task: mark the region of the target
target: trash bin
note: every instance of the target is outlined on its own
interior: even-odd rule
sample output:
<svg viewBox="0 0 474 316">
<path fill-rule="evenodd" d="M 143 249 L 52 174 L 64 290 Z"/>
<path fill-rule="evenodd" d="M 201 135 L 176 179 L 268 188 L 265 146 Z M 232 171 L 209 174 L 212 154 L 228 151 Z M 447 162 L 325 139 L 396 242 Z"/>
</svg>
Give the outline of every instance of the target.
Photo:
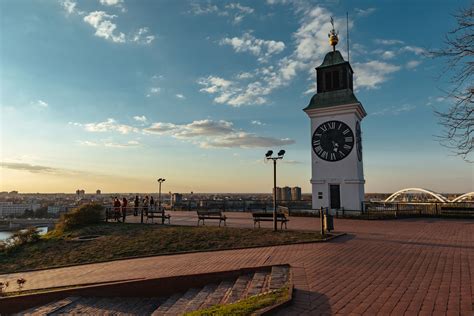
<svg viewBox="0 0 474 316">
<path fill-rule="evenodd" d="M 333 215 L 325 214 L 324 219 L 324 225 L 325 231 L 329 231 L 329 232 L 334 230 L 334 217 Z"/>
</svg>

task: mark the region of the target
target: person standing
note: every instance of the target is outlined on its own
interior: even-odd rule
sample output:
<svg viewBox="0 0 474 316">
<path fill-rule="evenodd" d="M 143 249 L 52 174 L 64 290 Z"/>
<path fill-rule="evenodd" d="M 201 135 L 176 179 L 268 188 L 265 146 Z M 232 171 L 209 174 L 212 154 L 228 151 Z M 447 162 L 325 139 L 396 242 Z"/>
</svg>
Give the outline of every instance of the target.
<svg viewBox="0 0 474 316">
<path fill-rule="evenodd" d="M 150 199 L 150 210 L 153 211 L 151 212 L 156 211 L 155 206 L 155 202 L 153 196 L 151 196 Z"/>
<path fill-rule="evenodd" d="M 118 222 L 120 222 L 120 207 L 121 205 L 119 199 L 116 197 L 115 196 L 113 203 L 114 215 L 114 219 Z"/>
<path fill-rule="evenodd" d="M 137 216 L 138 215 L 139 199 L 138 195 L 136 195 L 134 202 L 134 216 Z"/>
<path fill-rule="evenodd" d="M 143 210 L 146 216 L 148 217 L 149 200 L 149 199 L 148 195 L 146 195 L 143 201 Z"/>
<path fill-rule="evenodd" d="M 121 204 L 122 210 L 122 220 L 125 224 L 127 210 L 127 206 L 128 202 L 126 198 L 124 196 L 122 200 L 122 206 Z"/>
</svg>

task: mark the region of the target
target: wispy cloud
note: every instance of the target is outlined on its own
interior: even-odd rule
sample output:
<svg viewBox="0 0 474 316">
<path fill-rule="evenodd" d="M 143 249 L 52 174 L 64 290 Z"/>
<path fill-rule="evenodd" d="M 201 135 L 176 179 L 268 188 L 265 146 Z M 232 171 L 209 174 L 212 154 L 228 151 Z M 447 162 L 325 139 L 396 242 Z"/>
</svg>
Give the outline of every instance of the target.
<svg viewBox="0 0 474 316">
<path fill-rule="evenodd" d="M 404 41 L 395 39 L 376 39 L 373 41 L 377 44 L 386 45 L 400 45 L 404 44 Z"/>
<path fill-rule="evenodd" d="M 277 138 L 257 135 L 239 130 L 234 127 L 232 122 L 222 120 L 216 121 L 207 119 L 192 122 L 187 124 L 178 124 L 159 122 L 154 123 L 149 127 L 144 129 L 145 132 L 151 134 L 166 135 L 183 140 L 189 140 L 203 148 L 252 148 L 259 147 L 280 146 L 293 144 L 295 141 L 288 138 Z"/>
<path fill-rule="evenodd" d="M 259 39 L 253 36 L 251 33 L 247 32 L 242 35 L 242 37 L 225 38 L 220 41 L 220 45 L 231 45 L 235 52 L 247 52 L 252 54 L 258 57 L 258 61 L 263 62 L 267 62 L 270 57 L 275 54 L 282 52 L 285 48 L 285 44 L 280 41 L 268 40 Z"/>
<path fill-rule="evenodd" d="M 365 17 L 370 15 L 376 11 L 376 8 L 370 7 L 372 8 L 363 9 L 359 8 L 355 8 L 356 15 L 359 17 Z"/>
<path fill-rule="evenodd" d="M 86 123 L 84 124 L 76 122 L 70 122 L 67 124 L 82 127 L 89 132 L 118 132 L 121 134 L 128 134 L 132 132 L 139 132 L 139 129 L 130 125 L 120 124 L 113 118 L 109 118 L 105 121 L 101 122 Z"/>
<path fill-rule="evenodd" d="M 132 118 L 136 121 L 141 122 L 143 123 L 147 121 L 147 119 L 145 115 L 140 115 L 142 116 L 135 116 Z"/>
<path fill-rule="evenodd" d="M 406 63 L 406 68 L 410 69 L 414 69 L 415 68 L 421 64 L 421 61 L 417 60 L 411 60 Z"/>
<path fill-rule="evenodd" d="M 380 84 L 388 80 L 390 74 L 400 70 L 400 67 L 395 65 L 384 62 L 374 60 L 369 62 L 363 63 L 356 63 L 353 65 L 355 70 L 355 85 L 356 89 L 364 88 L 369 89 L 373 89 L 378 88 Z"/>
<path fill-rule="evenodd" d="M 262 126 L 266 125 L 266 124 L 258 120 L 254 120 L 250 122 L 254 125 Z"/>
<path fill-rule="evenodd" d="M 177 98 L 183 100 L 187 98 L 182 94 L 179 94 L 179 93 L 175 95 L 176 97 Z"/>
<path fill-rule="evenodd" d="M 253 13 L 254 9 L 248 6 L 245 6 L 239 3 L 229 3 L 225 5 L 221 6 L 216 5 L 211 3 L 211 0 L 204 3 L 194 2 L 190 3 L 191 7 L 188 13 L 195 15 L 202 15 L 215 14 L 219 16 L 228 17 L 232 17 L 232 23 L 237 24 L 241 22 L 245 17 Z"/>
<path fill-rule="evenodd" d="M 90 13 L 84 17 L 84 21 L 90 25 L 95 29 L 94 36 L 101 37 L 110 40 L 116 43 L 125 43 L 125 34 L 121 32 L 116 32 L 117 25 L 111 21 L 118 16 L 108 14 L 103 11 L 95 11 Z"/>
<path fill-rule="evenodd" d="M 368 115 L 379 116 L 394 115 L 398 115 L 405 112 L 409 112 L 415 109 L 417 107 L 416 106 L 409 104 L 404 104 L 400 106 L 394 106 L 388 107 L 379 111 L 373 112 Z"/>
<path fill-rule="evenodd" d="M 37 100 L 31 103 L 31 104 L 37 107 L 42 108 L 46 108 L 50 105 L 45 101 L 41 100 Z"/>
</svg>

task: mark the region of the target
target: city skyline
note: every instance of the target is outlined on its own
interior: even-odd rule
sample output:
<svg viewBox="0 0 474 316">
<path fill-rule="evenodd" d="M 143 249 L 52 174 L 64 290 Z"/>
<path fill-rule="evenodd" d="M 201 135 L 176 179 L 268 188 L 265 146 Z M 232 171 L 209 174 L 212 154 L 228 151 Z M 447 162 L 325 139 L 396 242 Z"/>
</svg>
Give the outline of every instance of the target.
<svg viewBox="0 0 474 316">
<path fill-rule="evenodd" d="M 443 94 L 443 61 L 431 59 L 426 53 L 441 46 L 445 34 L 453 28 L 456 20 L 449 14 L 467 5 L 468 1 L 433 1 L 428 11 L 423 3 L 326 2 L 269 0 L 256 3 L 249 1 L 181 1 L 141 2 L 103 0 L 85 3 L 67 0 L 30 2 L 1 1 L 2 21 L 0 63 L 2 141 L 0 191 L 41 192 L 74 192 L 78 187 L 88 192 L 157 192 L 157 177 L 167 178 L 163 192 L 272 192 L 272 166 L 264 163 L 264 153 L 269 149 L 286 149 L 285 158 L 277 164 L 278 186 L 301 186 L 303 193 L 310 192 L 311 156 L 309 122 L 303 111 L 315 90 L 315 67 L 320 65 L 325 54 L 331 50 L 327 39 L 332 15 L 341 41 L 337 47 L 347 60 L 345 14 L 350 12 L 350 60 L 355 72 L 355 93 L 369 114 L 362 125 L 366 192 L 392 192 L 407 187 L 422 187 L 446 193 L 474 191 L 474 172 L 472 165 L 453 155 L 434 139 L 441 132 L 432 108 L 446 109 L 450 102 Z"/>
</svg>

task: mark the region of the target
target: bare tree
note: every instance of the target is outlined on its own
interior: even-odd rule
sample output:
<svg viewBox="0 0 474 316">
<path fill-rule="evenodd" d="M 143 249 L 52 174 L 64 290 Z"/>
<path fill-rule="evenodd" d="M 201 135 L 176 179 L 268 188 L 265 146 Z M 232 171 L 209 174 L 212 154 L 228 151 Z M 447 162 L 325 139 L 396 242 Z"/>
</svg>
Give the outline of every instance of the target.
<svg viewBox="0 0 474 316">
<path fill-rule="evenodd" d="M 450 76 L 449 84 L 449 88 L 446 92 L 447 99 L 453 102 L 449 109 L 445 111 L 435 111 L 443 130 L 442 134 L 438 137 L 441 144 L 449 148 L 457 155 L 461 156 L 464 160 L 469 161 L 469 156 L 474 150 L 474 84 L 473 80 L 474 72 L 474 1 L 469 7 L 459 10 L 454 16 L 457 21 L 457 27 L 446 35 L 444 42 L 446 46 L 442 49 L 430 52 L 430 55 L 437 58 L 442 58 L 446 60 L 446 74 Z"/>
</svg>

